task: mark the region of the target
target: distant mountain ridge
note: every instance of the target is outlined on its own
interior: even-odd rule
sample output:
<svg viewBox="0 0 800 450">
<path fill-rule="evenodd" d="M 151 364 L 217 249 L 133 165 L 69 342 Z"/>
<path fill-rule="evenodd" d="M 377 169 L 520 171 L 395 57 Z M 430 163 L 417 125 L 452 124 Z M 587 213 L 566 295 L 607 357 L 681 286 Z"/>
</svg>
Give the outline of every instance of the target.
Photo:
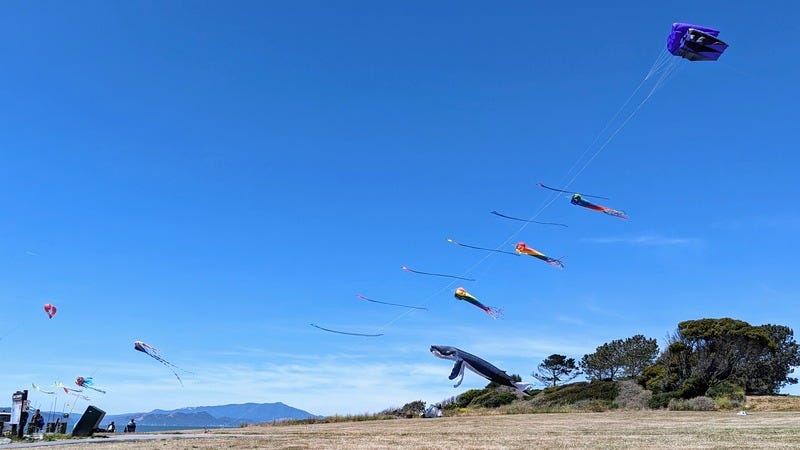
<svg viewBox="0 0 800 450">
<path fill-rule="evenodd" d="M 309 418 L 317 416 L 306 411 L 289 406 L 281 402 L 274 403 L 254 403 L 232 404 L 213 406 L 209 406 L 187 407 L 174 410 L 153 410 L 148 414 L 163 414 L 167 415 L 179 413 L 189 414 L 204 413 L 216 418 L 227 418 L 235 420 L 245 420 L 249 423 L 262 422 L 266 422 L 276 420 L 299 419 Z"/>
<path fill-rule="evenodd" d="M 101 422 L 102 429 L 113 420 L 116 425 L 120 432 L 132 417 L 138 426 L 153 427 L 179 427 L 198 428 L 237 427 L 243 424 L 250 424 L 297 419 L 320 417 L 306 411 L 289 406 L 281 402 L 274 403 L 252 403 L 189 407 L 172 410 L 166 410 L 156 409 L 149 412 L 141 412 L 111 415 L 107 414 Z M 72 422 L 79 420 L 80 414 L 73 414 L 70 418 Z M 102 410 L 102 404 L 95 405 Z"/>
</svg>

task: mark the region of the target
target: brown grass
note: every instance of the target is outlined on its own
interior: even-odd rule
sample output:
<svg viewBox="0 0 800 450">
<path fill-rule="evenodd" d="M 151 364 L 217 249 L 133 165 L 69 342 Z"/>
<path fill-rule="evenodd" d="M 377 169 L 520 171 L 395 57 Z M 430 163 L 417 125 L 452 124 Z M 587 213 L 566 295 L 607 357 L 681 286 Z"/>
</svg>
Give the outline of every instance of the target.
<svg viewBox="0 0 800 450">
<path fill-rule="evenodd" d="M 748 411 L 800 411 L 800 397 L 796 396 L 747 396 L 745 406 Z"/>
<path fill-rule="evenodd" d="M 508 449 L 559 448 L 656 448 L 800 448 L 800 412 L 754 412 L 743 417 L 732 412 L 617 411 L 600 413 L 560 413 L 448 417 L 436 419 L 403 419 L 366 422 L 332 423 L 309 425 L 262 425 L 236 429 L 214 430 L 208 437 L 136 442 L 105 442 L 79 445 L 98 450 L 121 449 L 385 449 L 403 448 L 424 449 Z"/>
</svg>

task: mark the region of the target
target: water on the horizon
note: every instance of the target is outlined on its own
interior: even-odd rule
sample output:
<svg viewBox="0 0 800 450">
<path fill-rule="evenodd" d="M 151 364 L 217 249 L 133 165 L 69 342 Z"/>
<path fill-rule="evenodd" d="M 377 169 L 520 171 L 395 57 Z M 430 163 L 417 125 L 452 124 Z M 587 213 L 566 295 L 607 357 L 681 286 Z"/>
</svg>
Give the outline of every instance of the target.
<svg viewBox="0 0 800 450">
<path fill-rule="evenodd" d="M 211 429 L 232 428 L 230 427 L 225 427 L 211 426 L 207 427 L 197 426 L 167 426 L 149 425 L 145 425 L 137 424 L 136 431 L 137 433 L 142 432 L 172 431 L 183 430 L 200 430 Z M 124 433 L 121 429 L 116 432 L 119 433 Z"/>
</svg>

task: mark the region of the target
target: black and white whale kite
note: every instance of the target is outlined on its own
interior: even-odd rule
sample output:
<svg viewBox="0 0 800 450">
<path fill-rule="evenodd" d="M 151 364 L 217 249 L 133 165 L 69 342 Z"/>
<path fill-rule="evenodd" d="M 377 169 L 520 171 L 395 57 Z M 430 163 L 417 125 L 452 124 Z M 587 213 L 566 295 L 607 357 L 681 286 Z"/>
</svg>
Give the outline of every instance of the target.
<svg viewBox="0 0 800 450">
<path fill-rule="evenodd" d="M 432 345 L 429 349 L 434 356 L 441 358 L 456 361 L 449 378 L 451 380 L 460 377 L 454 387 L 458 387 L 462 383 L 464 375 L 464 369 L 467 368 L 479 375 L 491 381 L 502 385 L 511 387 L 526 395 L 525 389 L 529 388 L 530 384 L 523 383 L 514 381 L 506 372 L 501 370 L 488 362 L 476 356 L 455 347 L 448 346 Z"/>
</svg>

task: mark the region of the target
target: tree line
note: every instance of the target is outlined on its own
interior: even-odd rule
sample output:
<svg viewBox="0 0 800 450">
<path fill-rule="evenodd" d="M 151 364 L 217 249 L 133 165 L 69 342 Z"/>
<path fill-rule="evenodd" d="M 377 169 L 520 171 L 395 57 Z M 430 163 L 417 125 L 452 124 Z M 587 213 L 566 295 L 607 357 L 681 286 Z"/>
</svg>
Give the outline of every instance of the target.
<svg viewBox="0 0 800 450">
<path fill-rule="evenodd" d="M 581 374 L 590 380 L 614 381 L 620 379 L 634 379 L 643 387 L 652 392 L 657 405 L 673 398 L 687 399 L 706 395 L 710 392 L 741 392 L 751 395 L 778 394 L 782 387 L 798 383 L 798 379 L 790 376 L 800 364 L 800 346 L 795 342 L 792 329 L 786 326 L 769 324 L 754 326 L 742 321 L 729 318 L 689 320 L 679 323 L 676 331 L 668 337 L 667 348 L 660 354 L 657 341 L 639 334 L 628 338 L 615 340 L 601 345 L 593 353 L 584 355 L 579 361 L 561 354 L 553 354 L 544 359 L 532 376 L 545 385 L 553 387 L 571 380 Z"/>
</svg>

